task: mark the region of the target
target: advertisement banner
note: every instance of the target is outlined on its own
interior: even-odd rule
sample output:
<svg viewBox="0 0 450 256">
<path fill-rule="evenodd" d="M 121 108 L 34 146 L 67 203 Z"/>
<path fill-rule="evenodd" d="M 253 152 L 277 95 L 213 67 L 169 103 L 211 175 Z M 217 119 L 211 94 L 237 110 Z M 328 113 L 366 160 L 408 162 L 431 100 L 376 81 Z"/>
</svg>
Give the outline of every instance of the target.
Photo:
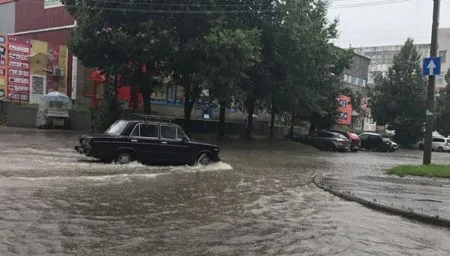
<svg viewBox="0 0 450 256">
<path fill-rule="evenodd" d="M 59 53 L 58 66 L 62 68 L 63 70 L 63 75 L 60 79 L 58 91 L 63 93 L 67 94 L 67 86 L 68 62 L 68 50 L 67 46 L 59 46 Z"/>
<path fill-rule="evenodd" d="M 47 54 L 47 70 L 54 70 L 54 68 L 59 66 L 59 45 L 48 43 Z M 48 92 L 55 91 L 59 91 L 60 83 L 60 78 L 58 77 L 54 77 L 52 73 L 53 72 L 47 72 L 47 90 Z"/>
<path fill-rule="evenodd" d="M 352 111 L 351 98 L 347 96 L 343 95 L 339 95 L 337 98 L 338 104 L 338 114 L 337 123 L 340 124 L 347 125 L 351 125 L 352 119 Z"/>
<path fill-rule="evenodd" d="M 8 40 L 8 78 L 7 95 L 8 99 L 13 101 L 28 102 L 29 98 L 30 74 L 30 68 L 29 57 L 31 49 L 31 45 L 29 40 L 27 39 L 15 36 L 9 36 L 7 42 Z"/>
<path fill-rule="evenodd" d="M 7 79 L 8 74 L 7 69 L 7 61 L 8 57 L 7 44 L 7 39 L 6 35 L 4 35 L 0 34 L 0 100 L 4 100 L 6 98 L 7 92 L 7 85 L 8 77 Z"/>
</svg>

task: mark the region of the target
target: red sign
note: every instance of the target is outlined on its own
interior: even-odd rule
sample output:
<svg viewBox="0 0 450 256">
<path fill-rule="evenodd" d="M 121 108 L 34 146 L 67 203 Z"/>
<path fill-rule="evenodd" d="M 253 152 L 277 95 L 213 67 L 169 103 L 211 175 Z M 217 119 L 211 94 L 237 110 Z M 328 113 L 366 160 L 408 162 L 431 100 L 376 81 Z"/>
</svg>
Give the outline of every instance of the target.
<svg viewBox="0 0 450 256">
<path fill-rule="evenodd" d="M 29 40 L 27 39 L 14 36 L 9 36 L 8 39 L 8 99 L 15 101 L 21 101 L 28 102 L 29 98 L 30 80 L 30 65 L 28 57 L 29 57 L 31 49 L 31 45 Z"/>
<path fill-rule="evenodd" d="M 340 94 L 337 98 L 338 104 L 338 114 L 337 123 L 340 124 L 349 125 L 351 124 L 352 116 L 352 111 L 351 98 L 347 96 L 341 95 Z"/>
</svg>

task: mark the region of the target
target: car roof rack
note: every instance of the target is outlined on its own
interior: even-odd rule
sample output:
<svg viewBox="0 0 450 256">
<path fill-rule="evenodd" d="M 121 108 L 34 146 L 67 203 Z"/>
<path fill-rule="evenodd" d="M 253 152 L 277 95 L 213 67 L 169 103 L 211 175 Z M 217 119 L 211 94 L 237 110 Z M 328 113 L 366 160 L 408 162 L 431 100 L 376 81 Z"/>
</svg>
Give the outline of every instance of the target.
<svg viewBox="0 0 450 256">
<path fill-rule="evenodd" d="M 171 117 L 154 115 L 147 115 L 143 114 L 133 113 L 134 114 L 129 114 L 125 117 L 128 119 L 140 120 L 151 121 L 167 122 L 171 122 L 175 121 L 175 118 Z"/>
</svg>

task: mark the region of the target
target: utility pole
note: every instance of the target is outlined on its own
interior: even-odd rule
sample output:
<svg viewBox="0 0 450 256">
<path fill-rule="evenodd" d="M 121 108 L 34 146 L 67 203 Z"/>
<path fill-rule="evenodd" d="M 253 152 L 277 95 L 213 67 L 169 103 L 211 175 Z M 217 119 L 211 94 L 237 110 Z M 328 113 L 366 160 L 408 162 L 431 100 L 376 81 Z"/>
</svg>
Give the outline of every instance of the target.
<svg viewBox="0 0 450 256">
<path fill-rule="evenodd" d="M 434 105 L 435 83 L 436 78 L 434 74 L 429 76 L 427 95 L 426 109 L 426 126 L 424 146 L 423 164 L 427 165 L 431 164 L 431 155 L 432 135 L 434 123 Z M 440 4 L 440 0 L 434 0 L 433 11 L 433 20 L 432 27 L 431 42 L 430 57 L 437 57 L 437 52 L 438 48 L 437 41 L 439 22 Z"/>
</svg>

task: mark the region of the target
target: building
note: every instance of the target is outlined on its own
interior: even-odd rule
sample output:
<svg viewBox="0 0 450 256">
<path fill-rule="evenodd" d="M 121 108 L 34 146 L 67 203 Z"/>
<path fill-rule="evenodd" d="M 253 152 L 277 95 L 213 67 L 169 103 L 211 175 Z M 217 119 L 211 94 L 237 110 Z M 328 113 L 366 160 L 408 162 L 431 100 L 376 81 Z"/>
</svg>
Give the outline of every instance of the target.
<svg viewBox="0 0 450 256">
<path fill-rule="evenodd" d="M 71 30 L 74 26 L 74 19 L 65 9 L 58 0 L 0 0 L 0 33 L 19 36 L 37 40 L 44 41 L 60 45 L 67 45 L 68 43 Z"/>
<path fill-rule="evenodd" d="M 0 34 L 7 35 L 13 37 L 28 39 L 31 43 L 30 48 L 36 50 L 30 54 L 30 62 L 34 58 L 38 57 L 38 53 L 48 57 L 49 66 L 47 71 L 39 72 L 43 79 L 37 79 L 39 75 L 30 77 L 30 88 L 33 81 L 39 81 L 44 83 L 46 88 L 57 87 L 59 83 L 64 85 L 64 92 L 71 96 L 75 90 L 77 82 L 72 79 L 72 74 L 81 68 L 76 62 L 71 53 L 67 51 L 67 47 L 63 49 L 60 47 L 68 45 L 71 31 L 75 27 L 75 22 L 73 18 L 65 9 L 59 0 L 0 0 Z M 54 68 L 64 70 L 64 76 L 58 78 L 51 75 Z"/>
<path fill-rule="evenodd" d="M 356 53 L 353 56 L 351 66 L 343 72 L 339 86 L 343 88 L 349 88 L 354 92 L 358 92 L 362 96 L 361 101 L 355 104 L 360 104 L 359 110 L 361 111 L 357 112 L 355 111 L 353 106 L 347 109 L 343 115 L 346 116 L 351 115 L 351 122 L 347 118 L 347 123 L 346 123 L 338 117 L 338 124 L 351 125 L 353 129 L 360 130 L 373 130 L 376 125 L 370 115 L 370 109 L 367 108 L 367 88 L 369 76 L 369 69 L 371 62 L 370 58 Z M 338 113 L 339 111 L 342 116 L 342 111 L 338 109 Z"/>
<path fill-rule="evenodd" d="M 395 55 L 399 53 L 403 45 L 391 45 L 387 46 L 364 47 L 352 49 L 357 53 L 363 55 L 370 58 L 371 62 L 369 66 L 368 84 L 374 84 L 374 78 L 379 74 L 387 74 L 388 70 L 393 64 L 393 60 Z M 421 56 L 429 56 L 430 46 L 429 44 L 420 44 L 415 46 L 417 46 Z"/>
<path fill-rule="evenodd" d="M 369 70 L 368 84 L 373 84 L 377 74 L 386 74 L 393 63 L 394 56 L 399 53 L 403 45 L 386 45 L 384 46 L 362 47 L 352 49 L 357 53 L 367 57 L 371 59 Z M 439 48 L 438 55 L 441 59 L 442 65 L 442 75 L 438 76 L 436 80 L 436 87 L 441 88 L 446 85 L 444 77 L 450 67 L 448 62 L 450 46 L 450 28 L 440 28 L 438 32 L 438 44 Z M 422 57 L 422 58 L 430 56 L 430 44 L 416 44 L 418 50 Z"/>
<path fill-rule="evenodd" d="M 440 28 L 438 33 L 438 38 L 439 56 L 441 59 L 441 73 L 446 74 L 450 68 L 450 28 Z M 444 80 L 444 75 L 440 75 L 442 76 L 439 76 L 440 83 L 445 83 L 441 80 Z"/>
<path fill-rule="evenodd" d="M 371 61 L 369 58 L 355 53 L 352 59 L 352 63 L 350 68 L 345 70 L 343 74 L 342 80 L 342 84 L 344 87 L 348 87 L 355 91 L 365 94 L 365 89 L 364 89 L 367 85 L 369 73 L 369 69 Z"/>
</svg>

